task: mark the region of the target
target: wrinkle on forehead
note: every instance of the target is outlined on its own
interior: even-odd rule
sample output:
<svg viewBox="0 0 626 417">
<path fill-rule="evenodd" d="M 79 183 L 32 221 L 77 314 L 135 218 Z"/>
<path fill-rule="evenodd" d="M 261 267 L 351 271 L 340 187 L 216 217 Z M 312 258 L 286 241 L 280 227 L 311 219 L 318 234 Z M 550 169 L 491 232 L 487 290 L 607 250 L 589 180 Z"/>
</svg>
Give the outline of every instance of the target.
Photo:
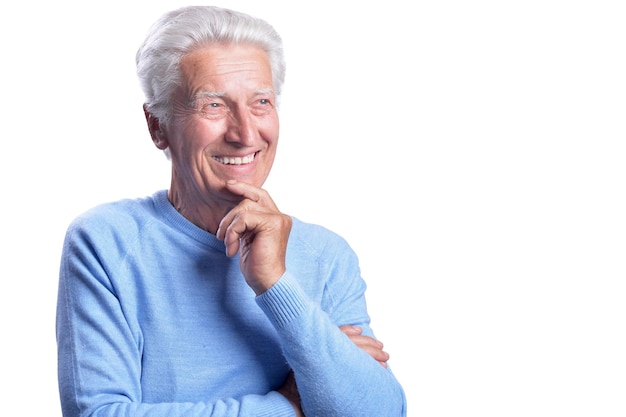
<svg viewBox="0 0 626 417">
<path fill-rule="evenodd" d="M 223 76 L 233 73 L 249 71 L 252 72 L 263 72 L 267 69 L 270 69 L 269 58 L 264 50 L 260 47 L 246 44 L 222 45 L 217 44 L 205 47 L 190 52 L 183 57 L 181 63 L 181 69 L 189 76 L 203 75 L 210 68 L 209 76 Z"/>
<path fill-rule="evenodd" d="M 229 89 L 228 84 L 232 82 L 234 86 L 240 85 L 243 81 L 254 89 L 267 88 L 272 87 L 272 81 L 271 68 L 267 54 L 263 49 L 250 45 L 243 45 L 225 46 L 215 45 L 194 51 L 186 55 L 181 62 L 181 69 L 188 92 L 192 97 L 203 90 L 218 93 Z"/>
<path fill-rule="evenodd" d="M 192 101 L 199 100 L 205 98 L 228 98 L 228 92 L 218 91 L 210 91 L 202 90 L 192 95 L 191 99 Z M 252 96 L 262 96 L 270 94 L 274 94 L 273 88 L 268 87 L 262 88 L 256 91 Z"/>
</svg>

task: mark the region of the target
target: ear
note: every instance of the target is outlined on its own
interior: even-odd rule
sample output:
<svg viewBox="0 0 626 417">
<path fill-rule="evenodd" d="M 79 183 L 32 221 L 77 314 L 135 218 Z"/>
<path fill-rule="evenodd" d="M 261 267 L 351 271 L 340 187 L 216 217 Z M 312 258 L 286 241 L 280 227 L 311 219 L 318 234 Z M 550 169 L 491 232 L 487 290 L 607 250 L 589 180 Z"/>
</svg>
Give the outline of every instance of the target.
<svg viewBox="0 0 626 417">
<path fill-rule="evenodd" d="M 153 142 L 158 149 L 162 150 L 166 149 L 169 145 L 166 135 L 164 131 L 161 127 L 158 118 L 151 114 L 148 110 L 146 104 L 144 104 L 143 108 L 147 123 L 150 134 Z"/>
</svg>

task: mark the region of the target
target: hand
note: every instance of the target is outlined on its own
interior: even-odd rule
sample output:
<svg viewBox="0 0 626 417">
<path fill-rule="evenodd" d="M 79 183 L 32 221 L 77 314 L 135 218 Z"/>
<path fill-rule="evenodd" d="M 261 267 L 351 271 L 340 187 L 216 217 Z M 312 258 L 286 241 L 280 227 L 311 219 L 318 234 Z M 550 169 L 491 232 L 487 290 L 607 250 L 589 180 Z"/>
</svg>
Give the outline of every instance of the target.
<svg viewBox="0 0 626 417">
<path fill-rule="evenodd" d="M 291 217 L 280 212 L 267 192 L 261 188 L 245 183 L 232 180 L 227 182 L 226 187 L 233 193 L 243 197 L 242 201 L 229 212 L 225 216 L 221 221 L 216 234 L 218 238 L 225 241 L 227 256 L 233 256 L 239 252 L 241 270 L 249 286 L 259 295 L 271 287 L 286 271 L 286 250 L 292 223 Z"/>
<path fill-rule="evenodd" d="M 387 368 L 387 362 L 389 359 L 389 354 L 383 350 L 383 343 L 371 337 L 362 335 L 362 329 L 357 326 L 343 325 L 345 326 L 340 326 L 340 330 L 349 337 L 352 342 L 367 353 L 373 358 L 379 362 L 383 367 Z"/>
<path fill-rule="evenodd" d="M 294 408 L 297 417 L 304 417 L 301 407 L 301 401 L 299 393 L 297 387 L 293 371 L 290 371 L 286 379 L 281 387 L 277 391 L 287 398 L 290 402 Z"/>
</svg>

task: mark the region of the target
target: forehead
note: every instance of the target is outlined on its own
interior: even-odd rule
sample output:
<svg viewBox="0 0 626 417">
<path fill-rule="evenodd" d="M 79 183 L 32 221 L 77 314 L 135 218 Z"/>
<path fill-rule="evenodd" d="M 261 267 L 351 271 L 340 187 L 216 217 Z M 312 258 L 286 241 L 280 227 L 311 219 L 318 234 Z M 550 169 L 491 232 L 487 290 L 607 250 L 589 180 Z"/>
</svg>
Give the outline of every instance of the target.
<svg viewBox="0 0 626 417">
<path fill-rule="evenodd" d="M 226 83 L 234 81 L 241 83 L 243 80 L 254 83 L 260 83 L 259 87 L 267 88 L 272 86 L 271 71 L 268 54 L 260 47 L 248 44 L 215 44 L 198 48 L 185 55 L 181 61 L 181 73 L 186 82 L 192 84 L 201 84 Z"/>
</svg>

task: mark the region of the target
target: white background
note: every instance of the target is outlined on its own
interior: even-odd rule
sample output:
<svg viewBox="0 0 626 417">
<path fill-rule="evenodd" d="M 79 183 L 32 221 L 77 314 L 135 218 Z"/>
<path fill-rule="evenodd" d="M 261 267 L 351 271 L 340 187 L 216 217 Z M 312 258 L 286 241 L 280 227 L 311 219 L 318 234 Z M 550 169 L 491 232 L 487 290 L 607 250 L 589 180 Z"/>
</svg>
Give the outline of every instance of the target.
<svg viewBox="0 0 626 417">
<path fill-rule="evenodd" d="M 626 81 L 626 14 L 618 1 L 470 1 L 298 2 L 224 1 L 214 3 L 267 18 L 278 29 L 285 41 L 288 70 L 281 110 L 281 146 L 267 187 L 283 211 L 336 230 L 348 240 L 360 256 L 374 329 L 392 355 L 390 364 L 407 392 L 410 417 L 461 416 L 626 416 L 626 195 Z M 1 254 L 2 408 L 25 416 L 60 416 L 56 379 L 55 309 L 58 265 L 64 231 L 71 219 L 94 204 L 119 198 L 144 196 L 168 185 L 169 163 L 151 144 L 141 109 L 142 97 L 134 73 L 134 54 L 149 26 L 164 11 L 188 4 L 180 1 L 70 2 L 69 1 L 4 2 L 0 9 L 2 183 Z"/>
</svg>

